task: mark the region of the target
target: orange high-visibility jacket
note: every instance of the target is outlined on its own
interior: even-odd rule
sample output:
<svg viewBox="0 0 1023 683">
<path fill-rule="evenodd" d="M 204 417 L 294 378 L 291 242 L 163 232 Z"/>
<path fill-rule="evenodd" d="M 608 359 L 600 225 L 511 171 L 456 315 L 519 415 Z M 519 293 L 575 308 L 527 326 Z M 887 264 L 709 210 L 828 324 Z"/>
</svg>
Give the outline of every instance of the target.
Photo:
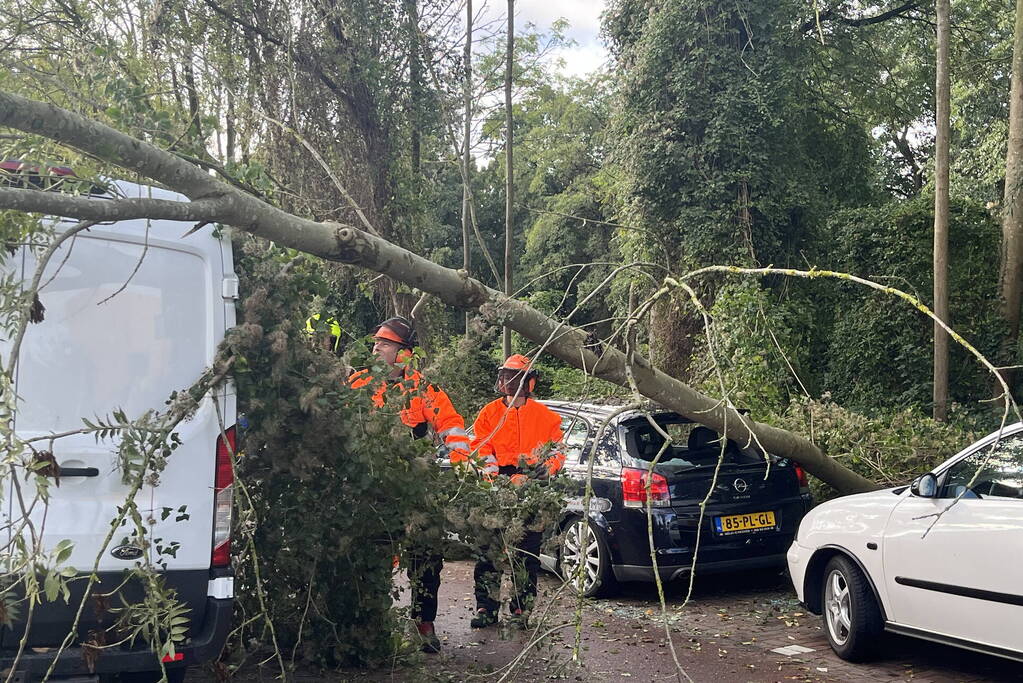
<svg viewBox="0 0 1023 683">
<path fill-rule="evenodd" d="M 389 387 L 396 386 L 401 390 L 407 400 L 407 404 L 401 411 L 399 416 L 403 424 L 413 429 L 420 427 L 425 423 L 431 427 L 441 443 L 440 453 L 453 459 L 457 455 L 463 460 L 467 457 L 469 441 L 465 429 L 463 418 L 456 410 L 445 392 L 431 384 L 424 382 L 420 373 L 411 369 L 405 369 L 405 381 L 392 383 L 382 378 L 378 380 L 372 399 L 377 408 L 385 406 L 385 394 Z M 366 369 L 353 373 L 349 378 L 349 386 L 354 389 L 359 389 L 371 384 L 374 379 Z M 425 383 L 425 390 L 420 389 Z"/>
<path fill-rule="evenodd" d="M 535 464 L 538 459 L 538 451 L 548 443 L 559 443 L 562 439 L 561 418 L 546 406 L 530 398 L 519 408 L 509 407 L 501 397 L 483 407 L 473 425 L 474 436 L 470 446 L 483 457 L 494 456 L 499 466 L 518 466 L 520 457 L 525 456 L 527 464 Z M 562 453 L 554 452 L 543 462 L 550 474 L 556 473 L 563 465 L 565 457 Z"/>
</svg>

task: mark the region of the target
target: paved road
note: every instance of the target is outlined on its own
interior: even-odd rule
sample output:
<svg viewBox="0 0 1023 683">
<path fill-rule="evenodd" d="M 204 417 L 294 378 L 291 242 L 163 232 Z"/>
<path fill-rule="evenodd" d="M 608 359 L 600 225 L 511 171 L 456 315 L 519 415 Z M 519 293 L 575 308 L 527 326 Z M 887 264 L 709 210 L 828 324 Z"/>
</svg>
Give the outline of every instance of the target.
<svg viewBox="0 0 1023 683">
<path fill-rule="evenodd" d="M 672 644 L 681 667 L 693 683 L 721 683 L 910 681 L 917 683 L 1023 682 L 1023 664 L 905 638 L 888 637 L 886 651 L 878 661 L 868 665 L 852 665 L 833 656 L 820 626 L 820 618 L 802 612 L 786 579 L 776 574 L 714 576 L 697 582 L 687 604 L 685 585 L 668 585 L 666 592 L 667 613 Z M 444 570 L 437 627 L 444 641 L 440 655 L 422 655 L 418 665 L 387 670 L 296 675 L 296 681 L 362 681 L 391 682 L 476 681 L 483 683 L 506 681 L 681 681 L 665 635 L 656 592 L 649 584 L 627 584 L 615 598 L 587 601 L 583 606 L 578 649 L 573 623 L 578 600 L 557 593 L 560 584 L 551 575 L 542 575 L 538 632 L 522 632 L 499 627 L 475 631 L 468 626 L 473 612 L 471 562 L 448 562 Z M 249 672 L 241 676 L 242 681 L 270 680 L 274 673 Z"/>
<path fill-rule="evenodd" d="M 962 683 L 1023 681 L 1023 664 L 901 637 L 889 637 L 881 659 L 869 665 L 852 665 L 837 658 L 829 648 L 818 617 L 801 611 L 787 579 L 779 575 L 739 575 L 714 576 L 697 582 L 689 602 L 685 603 L 688 586 L 677 583 L 667 586 L 666 599 L 671 635 L 680 664 L 694 681 L 734 682 L 787 681 L 912 681 L 916 683 Z M 676 680 L 676 670 L 667 646 L 656 592 L 651 584 L 626 584 L 615 598 L 589 601 L 583 610 L 581 668 L 569 660 L 575 635 L 569 630 L 557 631 L 511 680 L 535 681 L 562 675 L 573 681 Z M 525 635 L 493 629 L 475 632 L 467 627 L 471 614 L 471 562 L 451 562 L 445 567 L 438 627 L 446 639 L 442 655 L 426 658 L 427 670 L 442 680 L 466 680 L 468 672 L 504 667 L 530 639 Z M 552 607 L 547 624 L 552 627 L 571 620 L 576 600 L 552 597 L 559 584 L 547 574 L 542 582 L 543 595 Z"/>
</svg>

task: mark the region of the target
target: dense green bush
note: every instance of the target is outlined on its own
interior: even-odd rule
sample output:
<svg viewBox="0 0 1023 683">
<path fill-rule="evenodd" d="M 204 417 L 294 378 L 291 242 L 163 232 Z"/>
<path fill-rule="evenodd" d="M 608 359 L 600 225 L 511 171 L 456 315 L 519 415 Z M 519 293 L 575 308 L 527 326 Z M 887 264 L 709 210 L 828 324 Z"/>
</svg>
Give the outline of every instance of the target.
<svg viewBox="0 0 1023 683">
<path fill-rule="evenodd" d="M 239 403 L 247 422 L 239 447 L 235 542 L 240 632 L 235 642 L 235 662 L 251 644 L 275 645 L 287 662 L 293 655 L 325 666 L 371 666 L 417 650 L 403 637 L 405 612 L 395 608 L 394 558 L 398 556 L 403 570 L 419 548 L 445 549 L 447 531 L 454 531 L 471 553 L 487 553 L 497 565 L 510 562 L 504 550 L 518 542 L 526 528 L 542 528 L 552 523 L 562 507 L 566 483 L 534 477 L 523 486 L 513 486 L 506 476 L 485 482 L 470 471 L 438 469 L 430 439 L 415 441 L 397 416 L 404 405 L 400 391 L 388 391 L 384 407 L 373 407 L 370 391 L 348 389 L 349 367 L 367 367 L 378 377 L 385 372 L 367 353 L 366 343 L 352 342 L 343 359 L 317 346 L 306 332 L 307 307 L 295 303 L 323 301 L 326 264 L 248 239 L 242 241 L 237 267 L 242 285 L 238 326 L 229 332 L 223 351 L 233 356 Z M 492 399 L 496 361 L 478 345 L 457 340 L 436 349 L 434 366 L 424 369 L 425 378 L 445 388 L 470 423 L 481 404 Z"/>
<path fill-rule="evenodd" d="M 395 417 L 397 406 L 373 411 L 369 392 L 347 390 L 348 369 L 336 356 L 313 345 L 305 332 L 306 311 L 294 303 L 307 301 L 322 284 L 322 266 L 313 260 L 294 261 L 286 251 L 266 250 L 252 241 L 237 265 L 243 286 L 238 323 L 225 344 L 234 357 L 240 407 L 250 424 L 241 441 L 238 474 L 246 489 L 239 492 L 239 607 L 245 618 L 262 613 L 257 587 L 267 598 L 265 617 L 275 625 L 278 646 L 288 653 L 301 642 L 300 652 L 313 660 L 333 664 L 363 664 L 382 661 L 394 654 L 394 615 L 392 609 L 392 557 L 398 553 L 410 518 L 433 506 L 431 484 L 437 477 L 436 469 L 420 456 L 426 446 L 414 442 Z M 266 621 L 261 618 L 252 623 L 256 634 L 264 633 Z M 243 542 L 251 534 L 252 546 Z"/>
<path fill-rule="evenodd" d="M 917 410 L 909 408 L 884 411 L 870 417 L 844 408 L 825 396 L 822 400 L 794 399 L 783 413 L 766 417 L 766 421 L 807 437 L 832 458 L 882 486 L 895 486 L 909 483 L 917 476 L 931 469 L 981 436 L 971 422 L 962 420 L 960 415 L 954 413 L 951 423 L 938 423 Z M 811 479 L 816 500 L 820 501 L 835 496 L 835 490 L 816 479 Z"/>
<path fill-rule="evenodd" d="M 831 311 L 822 313 L 832 321 L 821 338 L 821 385 L 840 404 L 870 413 L 878 409 L 917 406 L 930 410 L 933 322 L 899 299 L 850 284 L 832 283 L 822 288 L 820 302 Z M 908 202 L 845 211 L 834 215 L 827 228 L 833 239 L 833 251 L 817 265 L 862 276 L 907 291 L 929 304 L 932 298 L 933 203 L 927 196 Z M 951 325 L 996 364 L 1007 360 L 998 358 L 998 349 L 1005 332 L 998 314 L 998 281 L 999 227 L 981 205 L 957 200 L 951 206 L 949 282 Z M 992 377 L 963 347 L 951 343 L 950 386 L 952 400 L 970 406 L 991 396 Z"/>
</svg>

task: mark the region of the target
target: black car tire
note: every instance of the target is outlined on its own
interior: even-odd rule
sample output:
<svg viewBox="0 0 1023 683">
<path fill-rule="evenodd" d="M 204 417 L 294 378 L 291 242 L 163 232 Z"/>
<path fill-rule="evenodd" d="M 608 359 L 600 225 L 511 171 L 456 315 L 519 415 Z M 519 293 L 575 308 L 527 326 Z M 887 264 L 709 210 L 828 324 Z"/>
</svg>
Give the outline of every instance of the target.
<svg viewBox="0 0 1023 683">
<path fill-rule="evenodd" d="M 587 530 L 588 542 L 583 545 L 578 542 L 583 533 L 584 521 L 581 517 L 571 517 L 564 526 L 563 538 L 559 554 L 559 570 L 564 580 L 574 582 L 576 578 L 575 570 L 579 562 L 573 558 L 578 557 L 580 549 L 586 556 L 587 576 L 583 577 L 583 585 L 582 596 L 587 597 L 600 597 L 612 594 L 617 587 L 611 564 L 610 552 L 602 529 L 590 519 Z"/>
<path fill-rule="evenodd" d="M 821 599 L 823 626 L 831 647 L 840 658 L 854 662 L 868 660 L 876 651 L 879 639 L 883 631 L 883 621 L 877 601 L 866 576 L 850 559 L 840 555 L 832 558 L 826 566 L 821 587 Z"/>
</svg>

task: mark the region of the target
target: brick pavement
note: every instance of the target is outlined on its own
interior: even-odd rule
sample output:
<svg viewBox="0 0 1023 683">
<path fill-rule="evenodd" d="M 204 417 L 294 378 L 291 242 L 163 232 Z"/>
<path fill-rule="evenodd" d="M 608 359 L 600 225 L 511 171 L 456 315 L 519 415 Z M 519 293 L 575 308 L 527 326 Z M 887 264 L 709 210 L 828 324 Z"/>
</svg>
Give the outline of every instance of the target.
<svg viewBox="0 0 1023 683">
<path fill-rule="evenodd" d="M 680 609 L 685 597 L 686 586 L 670 586 L 667 591 L 669 611 L 677 620 L 681 634 L 708 640 L 720 647 L 724 644 L 758 649 L 768 662 L 775 664 L 801 664 L 807 671 L 841 681 L 912 681 L 916 683 L 966 683 L 1023 681 L 1023 664 L 905 637 L 888 635 L 876 661 L 863 664 L 852 664 L 837 657 L 830 648 L 819 616 L 806 613 L 797 603 L 787 580 L 777 577 L 761 577 L 751 581 L 737 577 L 712 577 L 697 584 L 689 604 Z M 608 602 L 627 615 L 629 606 L 641 608 L 644 615 L 649 610 L 652 591 L 645 586 L 626 586 L 623 599 Z"/>
</svg>

